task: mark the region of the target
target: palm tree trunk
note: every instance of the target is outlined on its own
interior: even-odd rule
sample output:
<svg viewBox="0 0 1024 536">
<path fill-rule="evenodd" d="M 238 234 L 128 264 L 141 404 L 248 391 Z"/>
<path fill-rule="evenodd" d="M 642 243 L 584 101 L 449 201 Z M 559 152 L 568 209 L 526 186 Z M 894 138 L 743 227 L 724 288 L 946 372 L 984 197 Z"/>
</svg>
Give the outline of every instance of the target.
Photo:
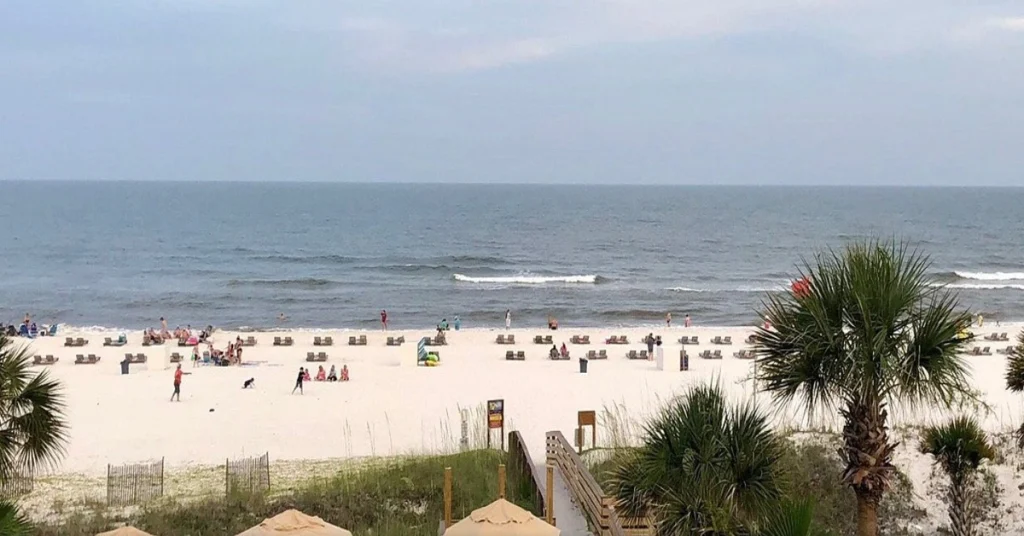
<svg viewBox="0 0 1024 536">
<path fill-rule="evenodd" d="M 896 445 L 889 443 L 886 424 L 887 414 L 884 403 L 878 402 L 876 397 L 868 400 L 851 400 L 841 413 L 846 422 L 843 433 L 844 445 L 840 452 L 846 467 L 843 477 L 844 482 L 853 488 L 858 501 L 857 516 L 858 536 L 878 536 L 877 510 L 883 494 L 888 487 L 892 472 L 891 457 Z"/>
<path fill-rule="evenodd" d="M 858 527 L 857 532 L 858 536 L 876 536 L 879 534 L 878 529 L 877 512 L 878 504 L 874 498 L 865 494 L 857 493 L 857 523 Z"/>
<path fill-rule="evenodd" d="M 968 485 L 965 478 L 951 475 L 951 483 L 949 491 L 949 514 L 951 526 L 951 531 L 953 536 L 974 536 L 975 533 L 971 525 L 969 517 L 969 508 Z"/>
</svg>

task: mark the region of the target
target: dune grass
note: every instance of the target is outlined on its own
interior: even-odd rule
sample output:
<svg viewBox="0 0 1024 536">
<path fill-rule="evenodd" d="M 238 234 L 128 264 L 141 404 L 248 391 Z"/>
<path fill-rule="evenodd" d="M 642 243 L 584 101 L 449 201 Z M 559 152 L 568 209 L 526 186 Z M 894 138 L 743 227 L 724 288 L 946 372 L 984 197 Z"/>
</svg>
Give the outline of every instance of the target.
<svg viewBox="0 0 1024 536">
<path fill-rule="evenodd" d="M 131 513 L 113 514 L 99 506 L 68 516 L 58 524 L 37 527 L 37 534 L 44 536 L 88 536 L 128 523 L 158 536 L 205 536 L 234 535 L 288 508 L 295 508 L 350 530 L 357 536 L 435 536 L 443 513 L 444 467 L 451 467 L 453 472 L 453 517 L 458 521 L 474 509 L 489 503 L 498 497 L 498 465 L 507 462 L 505 453 L 494 450 L 474 450 L 459 454 L 370 460 L 332 475 L 306 480 L 279 494 L 212 498 L 197 502 L 180 502 L 165 500 L 144 506 Z M 527 487 L 512 477 L 507 487 L 508 499 L 529 510 L 532 498 Z"/>
</svg>

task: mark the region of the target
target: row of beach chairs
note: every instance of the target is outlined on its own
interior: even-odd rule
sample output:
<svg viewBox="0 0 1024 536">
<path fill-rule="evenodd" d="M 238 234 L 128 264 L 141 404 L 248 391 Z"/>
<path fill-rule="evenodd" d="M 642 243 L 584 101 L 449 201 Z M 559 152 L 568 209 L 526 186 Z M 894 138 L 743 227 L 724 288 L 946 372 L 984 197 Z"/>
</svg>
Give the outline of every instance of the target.
<svg viewBox="0 0 1024 536">
<path fill-rule="evenodd" d="M 74 339 L 70 337 L 66 337 L 64 345 L 66 347 L 83 347 L 87 345 L 89 341 L 85 339 L 81 338 Z"/>
<path fill-rule="evenodd" d="M 325 352 L 321 352 L 314 354 L 314 352 L 307 352 L 306 359 L 307 362 L 325 362 L 329 359 Z"/>
<path fill-rule="evenodd" d="M 546 336 L 538 335 L 534 337 L 533 342 L 536 344 L 542 344 L 544 345 L 553 344 L 553 336 L 549 335 Z"/>
<path fill-rule="evenodd" d="M 987 341 L 998 342 L 1004 342 L 1009 341 L 1008 333 L 992 333 L 982 338 Z"/>
</svg>

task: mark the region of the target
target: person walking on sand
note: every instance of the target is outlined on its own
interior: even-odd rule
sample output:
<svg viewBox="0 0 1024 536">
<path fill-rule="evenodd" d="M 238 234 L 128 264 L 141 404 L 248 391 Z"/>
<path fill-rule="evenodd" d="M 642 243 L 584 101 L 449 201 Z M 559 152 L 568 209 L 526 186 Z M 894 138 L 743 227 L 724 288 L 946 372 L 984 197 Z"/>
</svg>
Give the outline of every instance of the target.
<svg viewBox="0 0 1024 536">
<path fill-rule="evenodd" d="M 181 368 L 181 364 L 179 363 L 176 368 L 174 375 L 174 383 L 173 381 L 174 389 L 170 401 L 174 401 L 176 397 L 180 403 L 180 388 L 183 374 L 192 374 L 183 372 Z"/>
<path fill-rule="evenodd" d="M 303 389 L 303 383 L 305 375 L 305 371 L 304 368 L 300 367 L 295 386 L 290 394 L 294 394 L 295 390 L 299 390 L 300 394 L 304 394 Z"/>
<path fill-rule="evenodd" d="M 382 326 L 382 330 L 386 332 L 388 327 L 388 320 L 387 311 L 383 309 L 382 309 L 380 313 L 380 321 Z"/>
<path fill-rule="evenodd" d="M 510 309 L 507 309 L 505 315 L 505 324 L 506 330 L 509 330 L 511 326 L 511 320 L 512 318 Z"/>
</svg>

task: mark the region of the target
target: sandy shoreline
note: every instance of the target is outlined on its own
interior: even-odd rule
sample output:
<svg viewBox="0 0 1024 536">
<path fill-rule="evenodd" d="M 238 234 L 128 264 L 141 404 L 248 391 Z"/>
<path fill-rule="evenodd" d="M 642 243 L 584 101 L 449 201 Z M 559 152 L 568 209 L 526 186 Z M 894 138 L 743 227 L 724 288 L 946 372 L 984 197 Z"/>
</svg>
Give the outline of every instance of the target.
<svg viewBox="0 0 1024 536">
<path fill-rule="evenodd" d="M 416 341 L 433 331 L 298 330 L 241 334 L 258 338 L 257 346 L 245 349 L 244 360 L 257 365 L 241 367 L 193 367 L 188 360 L 192 350 L 175 345 L 142 347 L 140 331 L 128 332 L 129 345 L 118 348 L 102 347 L 103 337 L 117 338 L 117 332 L 63 331 L 56 337 L 31 340 L 29 354 L 55 355 L 60 363 L 47 367 L 65 386 L 71 435 L 66 457 L 56 474 L 102 475 L 107 465 L 165 458 L 168 468 L 222 464 L 225 459 L 269 453 L 272 460 L 311 460 L 451 451 L 459 449 L 460 409 L 468 409 L 477 421 L 484 418 L 479 408 L 489 399 L 504 398 L 508 428 L 521 430 L 536 461 L 543 459 L 545 431 L 560 430 L 569 435 L 576 424 L 576 411 L 612 408 L 638 422 L 693 382 L 718 380 L 737 401 L 753 398 L 752 361 L 734 358 L 733 353 L 746 348 L 750 327 L 663 327 L 659 329 L 639 328 L 481 329 L 448 332 L 448 345 L 440 348 L 443 365 L 433 368 L 415 366 Z M 1005 391 L 1005 357 L 994 352 L 1010 344 L 982 341 L 980 337 L 996 331 L 1014 337 L 1023 324 L 976 327 L 977 346 L 991 346 L 992 356 L 969 356 L 974 386 L 993 411 L 980 417 L 988 431 L 1000 434 L 1018 425 L 1024 417 L 1024 398 Z M 330 358 L 324 367 L 348 365 L 352 381 L 345 383 L 306 383 L 305 395 L 290 395 L 297 372 L 309 351 L 326 352 Z M 839 430 L 834 418 L 811 422 L 796 408 L 775 414 L 774 425 L 781 430 Z M 658 370 L 653 361 L 627 360 L 626 351 L 647 349 L 640 341 L 649 333 L 663 336 L 666 370 Z M 173 371 L 166 358 L 173 351 L 186 357 L 181 403 L 170 403 Z M 546 359 L 551 346 L 532 343 L 534 335 L 551 335 L 556 345 L 566 343 L 573 359 L 563 362 Z M 901 446 L 904 458 L 915 482 L 927 478 L 928 459 Z M 941 412 L 897 413 L 894 427 L 929 423 L 944 416 Z M 608 360 L 590 361 L 588 375 L 579 374 L 577 360 L 588 350 L 607 350 Z M 132 366 L 130 374 L 122 377 L 118 363 L 128 353 L 146 353 L 148 364 Z M 697 336 L 701 344 L 686 346 L 691 370 L 679 372 L 680 336 Z M 211 340 L 221 350 L 240 332 L 217 331 Z M 102 358 L 97 365 L 74 365 L 75 355 L 92 353 Z M 64 348 L 65 337 L 84 337 L 90 342 L 85 348 Z M 1014 471 L 1007 469 L 1005 486 L 1020 503 Z M 296 341 L 293 347 L 272 347 L 274 336 L 290 336 Z M 313 336 L 332 335 L 334 347 L 314 347 Z M 606 345 L 603 340 L 612 335 L 627 335 L 630 345 Z M 704 360 L 697 357 L 703 350 L 722 350 L 723 360 Z M 408 342 L 400 347 L 385 347 L 385 337 L 404 335 Z M 514 333 L 517 345 L 496 345 L 495 335 Z M 526 351 L 524 362 L 505 361 L 506 350 Z M 349 335 L 367 335 L 368 346 L 347 346 Z M 578 334 L 590 335 L 591 345 L 571 345 L 569 338 Z M 713 336 L 732 337 L 732 346 L 710 344 Z M 243 381 L 255 377 L 256 389 L 242 390 Z M 607 443 L 607 431 L 599 423 L 599 443 Z M 762 394 L 756 401 L 768 409 L 770 400 Z"/>
</svg>

